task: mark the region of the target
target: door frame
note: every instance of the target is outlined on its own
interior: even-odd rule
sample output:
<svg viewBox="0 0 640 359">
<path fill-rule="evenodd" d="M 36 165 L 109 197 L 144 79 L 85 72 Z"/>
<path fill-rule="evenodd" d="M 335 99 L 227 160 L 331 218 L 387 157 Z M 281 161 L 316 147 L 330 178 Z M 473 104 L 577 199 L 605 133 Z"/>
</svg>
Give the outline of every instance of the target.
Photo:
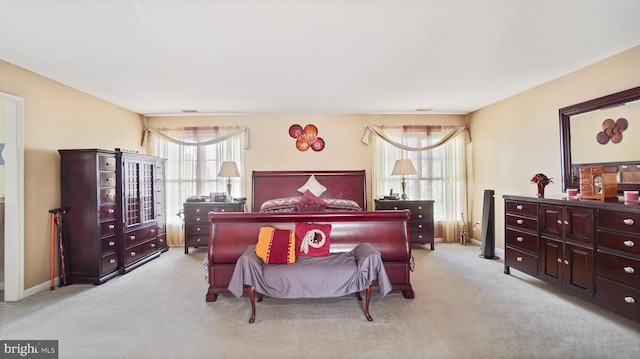
<svg viewBox="0 0 640 359">
<path fill-rule="evenodd" d="M 5 149 L 4 153 L 5 161 L 5 221 L 4 266 L 4 301 L 18 301 L 24 298 L 24 98 L 0 92 L 0 100 L 4 105 Z"/>
</svg>

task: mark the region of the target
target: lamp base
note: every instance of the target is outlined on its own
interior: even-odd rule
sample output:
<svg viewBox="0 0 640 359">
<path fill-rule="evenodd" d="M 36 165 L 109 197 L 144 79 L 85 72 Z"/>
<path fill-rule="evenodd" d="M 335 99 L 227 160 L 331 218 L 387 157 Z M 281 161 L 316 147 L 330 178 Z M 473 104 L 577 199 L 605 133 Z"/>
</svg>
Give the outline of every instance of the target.
<svg viewBox="0 0 640 359">
<path fill-rule="evenodd" d="M 402 192 L 401 199 L 405 200 L 407 199 L 406 188 L 406 182 L 403 174 L 402 183 L 401 181 L 402 188 Z"/>
</svg>

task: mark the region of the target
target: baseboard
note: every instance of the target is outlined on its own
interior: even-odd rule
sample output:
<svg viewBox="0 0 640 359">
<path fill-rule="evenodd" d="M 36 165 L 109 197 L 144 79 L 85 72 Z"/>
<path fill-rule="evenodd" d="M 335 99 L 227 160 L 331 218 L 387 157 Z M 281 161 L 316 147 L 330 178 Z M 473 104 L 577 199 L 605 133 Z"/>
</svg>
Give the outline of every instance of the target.
<svg viewBox="0 0 640 359">
<path fill-rule="evenodd" d="M 495 254 L 500 258 L 504 258 L 504 250 L 500 248 L 495 248 Z M 469 242 L 475 245 L 482 246 L 482 242 L 479 240 L 475 240 L 477 239 L 470 238 Z"/>
<path fill-rule="evenodd" d="M 24 292 L 24 298 L 46 290 L 50 290 L 50 281 L 47 281 L 27 289 Z M 54 288 L 57 288 L 59 283 L 59 278 L 56 277 L 54 280 Z"/>
</svg>

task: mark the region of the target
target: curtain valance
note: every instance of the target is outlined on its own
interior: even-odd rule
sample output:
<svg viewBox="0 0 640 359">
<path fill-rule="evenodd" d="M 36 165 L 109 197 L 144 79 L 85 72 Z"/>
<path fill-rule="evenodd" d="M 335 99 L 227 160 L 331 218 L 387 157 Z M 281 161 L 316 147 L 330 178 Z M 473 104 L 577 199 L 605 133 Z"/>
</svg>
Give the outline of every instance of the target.
<svg viewBox="0 0 640 359">
<path fill-rule="evenodd" d="M 407 146 L 392 140 L 384 132 L 384 128 L 376 126 L 368 126 L 362 138 L 362 142 L 368 145 L 371 145 L 372 136 L 374 135 L 379 137 L 388 143 L 398 148 L 409 151 L 422 151 L 435 148 L 447 142 L 461 133 L 465 136 L 464 142 L 467 143 L 471 142 L 468 127 L 464 126 L 453 127 L 437 126 L 438 127 L 448 131 L 443 136 L 441 140 L 431 145 L 420 147 L 413 147 Z"/>
</svg>

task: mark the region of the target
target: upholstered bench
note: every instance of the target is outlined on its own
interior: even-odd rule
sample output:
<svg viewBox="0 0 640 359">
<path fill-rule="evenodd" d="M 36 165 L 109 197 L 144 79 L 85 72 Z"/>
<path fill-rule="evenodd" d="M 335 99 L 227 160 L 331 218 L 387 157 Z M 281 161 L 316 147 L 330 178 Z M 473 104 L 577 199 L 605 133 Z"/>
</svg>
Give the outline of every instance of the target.
<svg viewBox="0 0 640 359">
<path fill-rule="evenodd" d="M 355 293 L 361 300 L 361 292 L 366 291 L 364 310 L 367 320 L 373 321 L 369 311 L 372 284 L 375 280 L 382 297 L 392 290 L 392 286 L 384 267 L 380 252 L 369 243 L 360 243 L 348 252 L 335 253 L 324 256 L 300 256 L 291 264 L 268 264 L 256 254 L 256 244 L 248 246 L 237 262 L 228 287 L 229 291 L 239 299 L 243 294 L 245 286 L 249 286 L 249 295 L 252 311 L 249 323 L 253 323 L 256 315 L 255 297 L 257 292 L 259 303 L 264 295 L 275 298 L 316 298 L 344 296 Z"/>
</svg>

